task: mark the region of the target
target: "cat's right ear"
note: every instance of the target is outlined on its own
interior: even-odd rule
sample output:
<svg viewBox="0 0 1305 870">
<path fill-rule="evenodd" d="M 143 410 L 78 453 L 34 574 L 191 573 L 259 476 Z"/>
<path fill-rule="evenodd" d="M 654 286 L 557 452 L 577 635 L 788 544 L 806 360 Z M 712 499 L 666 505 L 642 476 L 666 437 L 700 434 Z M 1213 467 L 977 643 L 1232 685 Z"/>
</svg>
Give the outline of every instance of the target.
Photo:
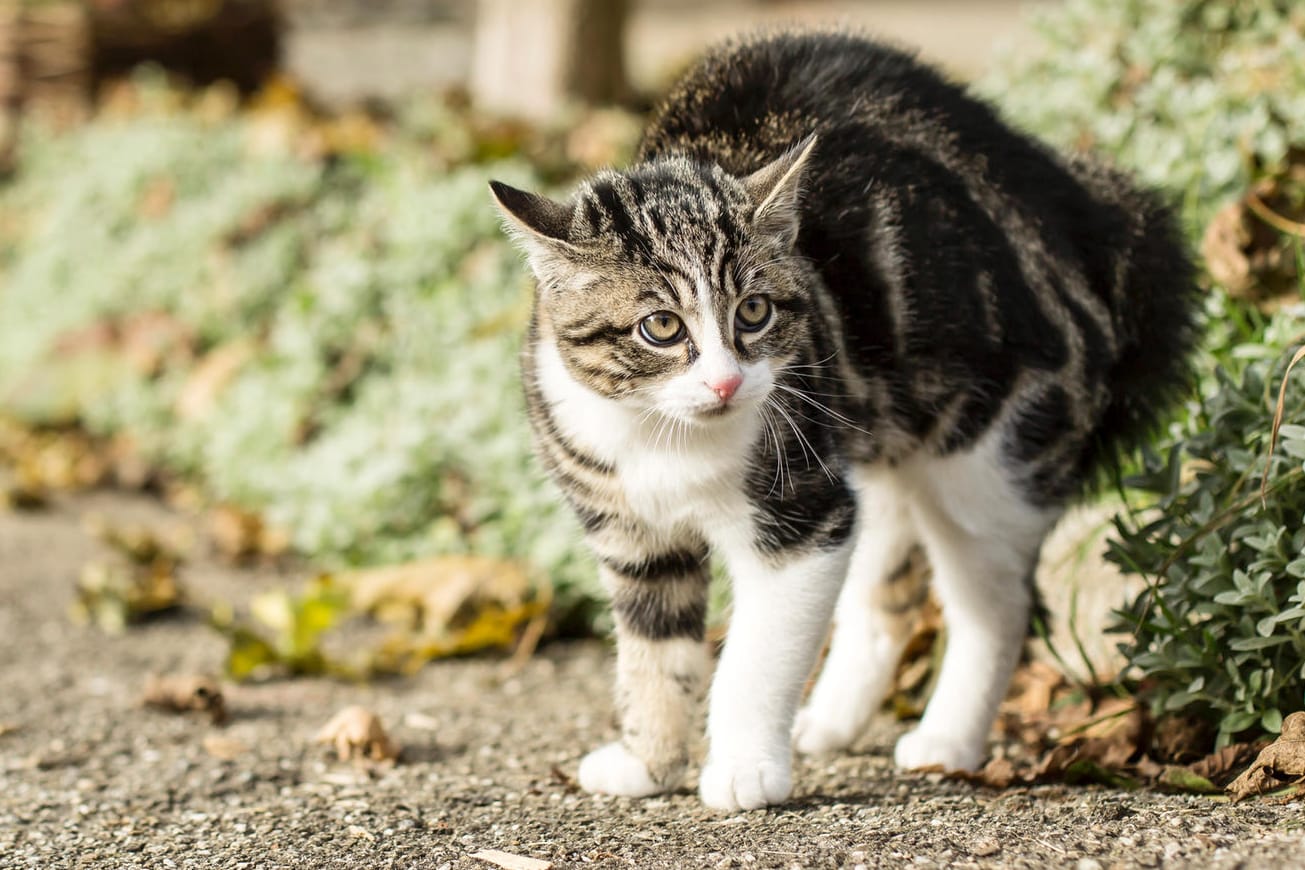
<svg viewBox="0 0 1305 870">
<path fill-rule="evenodd" d="M 491 191 L 505 220 L 505 228 L 525 250 L 534 269 L 538 272 L 578 251 L 571 238 L 572 207 L 541 195 L 521 190 L 497 181 L 489 181 Z"/>
</svg>

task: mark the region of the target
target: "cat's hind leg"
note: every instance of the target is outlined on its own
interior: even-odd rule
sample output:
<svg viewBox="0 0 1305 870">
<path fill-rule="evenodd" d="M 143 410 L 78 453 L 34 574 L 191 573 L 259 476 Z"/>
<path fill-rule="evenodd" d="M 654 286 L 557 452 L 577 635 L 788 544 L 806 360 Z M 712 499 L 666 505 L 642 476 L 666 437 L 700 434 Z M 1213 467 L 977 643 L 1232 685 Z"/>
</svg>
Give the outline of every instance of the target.
<svg viewBox="0 0 1305 870">
<path fill-rule="evenodd" d="M 922 564 L 923 558 L 906 496 L 891 469 L 866 466 L 852 474 L 858 497 L 858 533 L 848 575 L 836 607 L 832 643 L 818 680 L 794 727 L 794 744 L 799 752 L 810 754 L 840 750 L 849 746 L 863 731 L 885 696 L 927 590 Z"/>
<path fill-rule="evenodd" d="M 933 572 L 933 587 L 941 605 L 947 633 L 947 643 L 939 679 L 920 724 L 896 743 L 895 760 L 899 767 L 914 768 L 939 765 L 946 769 L 973 770 L 986 758 L 988 733 L 1026 639 L 1032 597 L 1032 576 L 1042 539 L 1060 513 L 1060 508 L 1031 505 L 1001 464 L 1000 439 L 994 435 L 966 454 L 919 461 L 911 505 Z"/>
<path fill-rule="evenodd" d="M 617 704 L 621 725 L 621 739 L 591 752 L 581 761 L 578 779 L 586 791 L 627 796 L 645 796 L 671 790 L 680 784 L 687 767 L 690 730 L 710 665 L 704 638 L 708 584 L 706 545 L 695 544 L 644 551 L 635 559 L 604 556 L 604 549 L 596 545 L 604 584 L 611 595 L 617 636 Z"/>
</svg>

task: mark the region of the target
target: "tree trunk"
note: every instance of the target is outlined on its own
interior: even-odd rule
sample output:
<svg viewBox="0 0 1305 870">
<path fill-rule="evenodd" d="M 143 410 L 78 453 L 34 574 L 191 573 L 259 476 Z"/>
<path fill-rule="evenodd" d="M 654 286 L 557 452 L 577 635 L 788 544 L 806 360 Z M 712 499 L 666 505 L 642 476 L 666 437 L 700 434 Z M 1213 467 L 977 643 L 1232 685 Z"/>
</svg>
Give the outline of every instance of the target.
<svg viewBox="0 0 1305 870">
<path fill-rule="evenodd" d="M 21 94 L 18 28 L 19 24 L 18 2 L 0 2 L 0 179 L 6 176 L 13 170 L 17 135 L 18 114 Z"/>
<path fill-rule="evenodd" d="M 477 106 L 487 111 L 540 120 L 552 115 L 571 101 L 597 103 L 621 101 L 630 94 L 625 77 L 623 35 L 628 9 L 628 0 L 479 0 L 474 51 L 470 81 L 471 95 Z"/>
</svg>

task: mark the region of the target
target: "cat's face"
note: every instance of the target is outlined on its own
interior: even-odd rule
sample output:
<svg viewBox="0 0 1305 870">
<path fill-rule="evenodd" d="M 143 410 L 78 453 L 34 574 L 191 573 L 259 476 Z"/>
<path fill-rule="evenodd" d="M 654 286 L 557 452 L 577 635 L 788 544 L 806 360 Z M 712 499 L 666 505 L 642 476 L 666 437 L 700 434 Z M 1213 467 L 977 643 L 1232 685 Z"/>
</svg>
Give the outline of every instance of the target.
<svg viewBox="0 0 1305 870">
<path fill-rule="evenodd" d="M 538 279 L 537 318 L 543 340 L 552 340 L 571 378 L 629 409 L 701 425 L 742 413 L 756 413 L 769 396 L 783 367 L 794 363 L 807 338 L 809 301 L 801 262 L 794 257 L 802 165 L 814 144 L 810 142 L 742 180 L 718 169 L 676 158 L 643 165 L 624 173 L 604 173 L 589 181 L 565 204 L 495 183 L 492 188 Z"/>
</svg>

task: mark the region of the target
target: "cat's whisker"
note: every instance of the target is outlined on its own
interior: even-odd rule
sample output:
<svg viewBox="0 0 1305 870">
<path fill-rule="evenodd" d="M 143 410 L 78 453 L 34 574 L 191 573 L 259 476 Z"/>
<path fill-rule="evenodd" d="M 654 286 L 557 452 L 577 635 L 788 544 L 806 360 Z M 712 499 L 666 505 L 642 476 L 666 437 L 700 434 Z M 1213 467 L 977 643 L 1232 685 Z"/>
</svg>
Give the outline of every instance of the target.
<svg viewBox="0 0 1305 870">
<path fill-rule="evenodd" d="M 806 467 L 810 468 L 810 459 L 814 459 L 824 473 L 832 482 L 835 478 L 833 474 L 808 439 L 790 413 L 789 409 L 777 404 L 776 408 L 779 412 L 788 422 L 803 449 L 804 456 L 808 456 L 808 463 Z"/>
<path fill-rule="evenodd" d="M 759 414 L 764 426 L 763 433 L 767 444 L 773 444 L 776 457 L 776 471 L 770 488 L 767 493 L 767 497 L 773 495 L 776 487 L 780 487 L 780 496 L 783 497 L 782 473 L 783 467 L 782 456 L 783 458 L 782 445 L 778 435 L 775 431 L 772 419 L 769 412 L 769 404 L 772 399 L 768 396 L 759 409 Z"/>
<path fill-rule="evenodd" d="M 776 383 L 776 388 L 795 396 L 836 421 L 841 427 L 845 427 L 868 436 L 872 436 L 871 432 L 859 426 L 849 418 L 812 398 L 807 393 L 786 385 Z"/>
</svg>

